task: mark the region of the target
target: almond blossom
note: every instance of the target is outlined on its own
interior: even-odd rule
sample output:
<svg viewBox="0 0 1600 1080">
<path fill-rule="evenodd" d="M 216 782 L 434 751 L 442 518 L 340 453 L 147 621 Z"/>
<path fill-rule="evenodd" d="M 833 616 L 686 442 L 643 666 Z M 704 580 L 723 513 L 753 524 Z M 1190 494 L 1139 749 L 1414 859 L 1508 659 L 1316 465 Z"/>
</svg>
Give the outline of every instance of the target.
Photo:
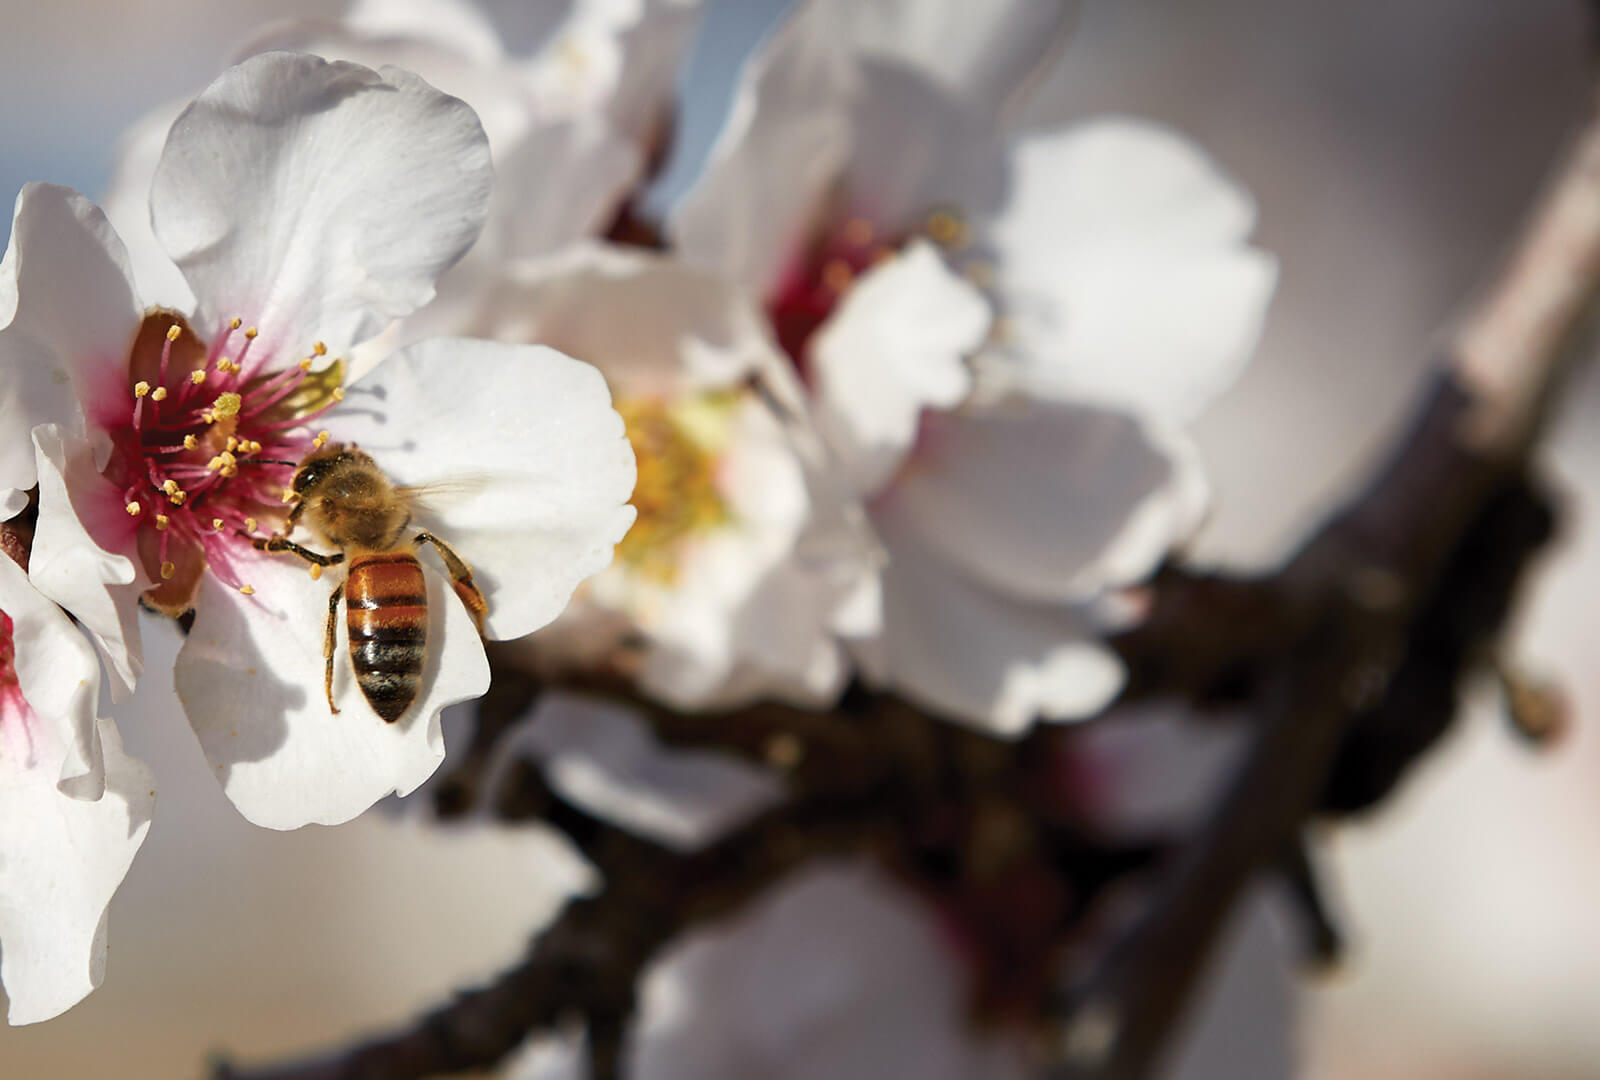
<svg viewBox="0 0 1600 1080">
<path fill-rule="evenodd" d="M 438 710 L 483 692 L 489 675 L 475 620 L 425 553 L 427 645 L 419 698 L 393 727 L 380 722 L 350 677 L 340 632 L 330 704 L 320 692 L 331 583 L 289 555 L 258 550 L 286 521 L 296 464 L 317 448 L 358 443 L 396 485 L 457 489 L 453 501 L 412 505 L 413 523 L 396 544 L 423 530 L 461 553 L 488 605 L 481 629 L 491 638 L 518 637 L 552 620 L 581 580 L 604 567 L 632 519 L 633 458 L 599 373 L 552 350 L 443 339 L 415 343 L 345 388 L 341 356 L 432 298 L 435 280 L 474 240 L 488 211 L 489 146 L 474 112 L 409 72 L 268 52 L 226 71 L 174 122 L 150 189 L 152 228 L 198 301 L 191 314 L 139 304 L 125 248 L 98 208 L 70 190 L 32 184 L 19 196 L 4 276 L 16 297 L 16 317 L 0 335 L 1 488 L 41 488 L 31 578 L 82 622 L 106 657 L 115 697 L 130 688 L 140 668 L 136 605 L 196 616 L 177 663 L 176 686 L 204 751 L 229 796 L 248 819 L 277 829 L 347 820 L 390 791 L 409 792 L 443 759 Z"/>
<path fill-rule="evenodd" d="M 96 716 L 101 674 L 93 649 L 59 608 L 34 590 L 20 566 L 0 555 L 0 981 L 9 1000 L 8 1022 L 19 1025 L 50 1019 L 76 1004 L 101 982 L 106 960 L 106 908 L 148 832 L 154 801 L 154 782 L 146 765 L 124 754 L 115 722 Z"/>
<path fill-rule="evenodd" d="M 747 294 L 730 283 L 665 256 L 624 248 L 584 246 L 544 260 L 509 263 L 484 291 L 456 330 L 510 342 L 542 342 L 587 359 L 606 377 L 638 461 L 637 522 L 617 550 L 615 564 L 585 584 L 568 612 L 529 642 L 541 663 L 625 663 L 647 694 L 680 707 L 724 705 L 766 693 L 806 702 L 830 702 L 845 681 L 849 666 L 835 636 L 853 594 L 874 571 L 872 548 L 831 493 L 796 380 Z"/>
<path fill-rule="evenodd" d="M 262 28 L 237 52 L 239 58 L 275 50 L 302 52 L 377 68 L 389 63 L 404 68 L 470 105 L 483 123 L 495 163 L 496 182 L 482 239 L 441 281 L 439 296 L 424 317 L 409 320 L 408 341 L 449 327 L 454 305 L 469 302 L 484 268 L 503 258 L 543 255 L 608 228 L 658 152 L 669 113 L 677 60 L 699 16 L 699 0 L 581 0 L 566 6 L 525 56 L 509 52 L 492 22 L 469 0 L 360 0 L 339 18 L 315 17 L 281 21 Z M 186 102 L 160 106 L 135 124 L 124 138 L 102 206 L 129 248 L 145 298 L 183 309 L 193 305 L 188 286 L 151 230 L 148 209 L 150 183 L 173 120 Z M 351 357 L 357 371 L 398 344 L 393 333 L 366 345 Z"/>
<path fill-rule="evenodd" d="M 1271 258 L 1244 245 L 1254 217 L 1250 199 L 1178 136 L 1136 121 L 1112 120 L 1009 137 L 1001 121 L 1056 49 L 1071 20 L 1066 6 L 1047 2 L 988 5 L 813 2 L 803 6 L 746 65 L 729 122 L 700 181 L 676 209 L 668 229 L 687 258 L 756 288 L 813 397 L 820 425 L 886 548 L 881 635 L 862 641 L 856 654 L 870 678 L 956 720 L 1013 736 L 1037 718 L 1063 719 L 1097 712 L 1121 687 L 1121 666 L 1092 636 L 1103 628 L 1107 592 L 1140 579 L 1199 523 L 1206 497 L 1193 452 L 1177 429 L 1236 375 L 1255 342 L 1276 272 Z M 964 42 L 959 63 L 948 63 L 950 42 Z"/>
</svg>

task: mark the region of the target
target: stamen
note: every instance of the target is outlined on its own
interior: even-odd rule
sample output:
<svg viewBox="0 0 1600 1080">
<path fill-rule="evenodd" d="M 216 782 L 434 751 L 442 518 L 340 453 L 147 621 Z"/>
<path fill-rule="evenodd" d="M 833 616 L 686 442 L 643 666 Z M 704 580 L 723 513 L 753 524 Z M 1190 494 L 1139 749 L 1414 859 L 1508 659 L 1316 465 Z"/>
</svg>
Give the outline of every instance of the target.
<svg viewBox="0 0 1600 1080">
<path fill-rule="evenodd" d="M 211 524 L 214 529 L 219 531 L 223 528 L 225 523 L 222 518 L 215 517 L 211 519 Z"/>
<path fill-rule="evenodd" d="M 332 389 L 330 397 L 336 402 L 342 402 L 345 397 L 345 391 L 343 387 L 336 387 Z"/>
<path fill-rule="evenodd" d="M 874 233 L 873 225 L 864 218 L 854 218 L 847 222 L 842 231 L 844 242 L 857 247 L 864 247 L 872 241 Z"/>
<path fill-rule="evenodd" d="M 242 321 L 239 317 L 234 317 L 229 320 L 229 326 L 230 330 L 236 330 L 240 328 Z"/>
<path fill-rule="evenodd" d="M 240 411 L 242 404 L 242 398 L 240 394 L 231 391 L 220 394 L 213 403 L 210 412 L 214 418 L 222 418 L 236 416 Z"/>
<path fill-rule="evenodd" d="M 324 356 L 327 352 L 327 347 L 322 341 L 316 341 L 313 346 L 313 353 L 317 356 Z"/>
<path fill-rule="evenodd" d="M 131 501 L 126 504 L 125 509 L 128 515 L 136 517 L 142 512 L 142 507 L 140 503 Z"/>
<path fill-rule="evenodd" d="M 152 391 L 151 396 L 152 400 L 158 402 L 165 400 L 168 395 L 168 389 L 164 386 L 158 386 Z"/>
<path fill-rule="evenodd" d="M 326 430 L 320 430 L 313 439 L 313 447 L 320 450 L 329 440 L 331 434 Z"/>
<path fill-rule="evenodd" d="M 245 338 L 252 340 L 258 335 L 258 329 L 254 325 L 245 330 Z"/>
<path fill-rule="evenodd" d="M 141 380 L 134 385 L 134 394 L 136 398 L 142 398 L 149 394 L 151 390 L 150 384 L 147 381 Z"/>
<path fill-rule="evenodd" d="M 176 481 L 169 478 L 161 486 L 162 491 L 170 497 L 180 491 Z"/>
<path fill-rule="evenodd" d="M 207 375 L 206 371 L 202 369 L 197 369 L 190 374 L 190 379 L 192 384 L 198 386 L 205 382 Z"/>
<path fill-rule="evenodd" d="M 186 434 L 183 439 L 183 444 L 184 448 L 191 451 L 198 448 L 198 441 L 193 434 Z"/>
<path fill-rule="evenodd" d="M 846 261 L 842 259 L 835 259 L 830 261 L 823 267 L 822 278 L 824 285 L 832 291 L 841 293 L 847 290 L 853 282 L 854 272 Z"/>
<path fill-rule="evenodd" d="M 306 372 L 310 372 L 312 365 L 312 360 L 309 356 L 301 359 L 298 364 L 301 371 Z"/>
<path fill-rule="evenodd" d="M 155 527 L 159 530 L 165 530 L 169 527 L 170 521 L 169 516 L 162 514 L 155 515 Z"/>
<path fill-rule="evenodd" d="M 166 334 L 166 338 L 168 342 L 176 342 L 181 335 L 181 328 L 179 324 L 174 323 L 169 328 Z"/>
<path fill-rule="evenodd" d="M 256 518 L 252 517 L 247 517 L 244 521 L 246 531 L 253 534 L 257 531 L 258 522 Z"/>
<path fill-rule="evenodd" d="M 231 452 L 237 448 L 239 444 L 239 439 L 235 436 L 229 436 L 226 442 L 226 450 Z"/>
<path fill-rule="evenodd" d="M 169 494 L 169 501 L 175 506 L 182 506 L 187 498 L 188 492 L 181 490 Z"/>
<path fill-rule="evenodd" d="M 161 562 L 160 569 L 160 575 L 163 580 L 170 580 L 175 575 L 175 564 L 170 561 Z"/>
<path fill-rule="evenodd" d="M 248 584 L 244 584 L 239 587 L 239 592 L 244 595 L 253 595 L 255 592 L 254 587 Z"/>
</svg>

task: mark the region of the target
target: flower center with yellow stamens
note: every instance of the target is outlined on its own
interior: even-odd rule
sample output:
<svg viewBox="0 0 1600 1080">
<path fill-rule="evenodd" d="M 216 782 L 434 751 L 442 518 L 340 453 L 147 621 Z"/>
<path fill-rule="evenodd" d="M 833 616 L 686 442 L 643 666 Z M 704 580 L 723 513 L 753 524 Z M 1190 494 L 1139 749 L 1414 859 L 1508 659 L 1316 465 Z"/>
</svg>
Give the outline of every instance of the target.
<svg viewBox="0 0 1600 1080">
<path fill-rule="evenodd" d="M 177 312 L 153 309 L 143 319 L 129 353 L 126 393 L 98 403 L 94 418 L 111 436 L 112 452 L 103 474 L 119 488 L 145 571 L 155 584 L 144 594 L 148 604 L 175 615 L 189 607 L 201 573 L 208 568 L 233 587 L 242 585 L 231 565 L 248 543 L 238 532 L 253 532 L 257 518 L 277 522 L 286 510 L 280 498 L 294 466 L 314 445 L 306 423 L 342 397 L 342 363 L 317 372 L 293 360 L 256 354 L 256 333 L 235 317 L 219 328 L 208 345 Z"/>
<path fill-rule="evenodd" d="M 637 481 L 631 502 L 638 512 L 635 523 L 616 549 L 618 562 L 642 577 L 666 586 L 675 582 L 682 545 L 686 540 L 732 521 L 730 511 L 718 487 L 718 464 L 729 437 L 729 422 L 738 397 L 734 391 L 692 395 L 672 401 L 646 397 L 617 399 L 615 407 L 621 415 L 637 461 Z"/>
</svg>

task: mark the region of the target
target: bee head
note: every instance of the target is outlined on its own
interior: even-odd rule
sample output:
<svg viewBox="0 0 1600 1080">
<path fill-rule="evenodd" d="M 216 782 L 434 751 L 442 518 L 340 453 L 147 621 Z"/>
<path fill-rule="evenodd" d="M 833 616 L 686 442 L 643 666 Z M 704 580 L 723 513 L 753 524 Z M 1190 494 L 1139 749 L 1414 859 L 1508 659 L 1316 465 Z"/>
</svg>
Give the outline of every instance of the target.
<svg viewBox="0 0 1600 1080">
<path fill-rule="evenodd" d="M 327 477 L 351 459 L 366 456 L 354 448 L 342 443 L 329 443 L 315 450 L 300 463 L 292 479 L 291 486 L 295 495 L 303 498 L 314 489 Z"/>
</svg>

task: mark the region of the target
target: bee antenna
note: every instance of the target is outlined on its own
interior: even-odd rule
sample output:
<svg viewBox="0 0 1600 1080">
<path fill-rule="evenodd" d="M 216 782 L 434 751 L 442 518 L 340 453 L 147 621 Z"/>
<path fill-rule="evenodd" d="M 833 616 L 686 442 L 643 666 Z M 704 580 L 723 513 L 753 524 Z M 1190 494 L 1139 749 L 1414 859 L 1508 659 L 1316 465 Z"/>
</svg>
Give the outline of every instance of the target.
<svg viewBox="0 0 1600 1080">
<path fill-rule="evenodd" d="M 299 463 L 291 461 L 276 459 L 254 458 L 240 458 L 234 463 L 238 465 L 254 464 L 263 465 L 275 465 L 293 467 L 297 467 Z"/>
</svg>

